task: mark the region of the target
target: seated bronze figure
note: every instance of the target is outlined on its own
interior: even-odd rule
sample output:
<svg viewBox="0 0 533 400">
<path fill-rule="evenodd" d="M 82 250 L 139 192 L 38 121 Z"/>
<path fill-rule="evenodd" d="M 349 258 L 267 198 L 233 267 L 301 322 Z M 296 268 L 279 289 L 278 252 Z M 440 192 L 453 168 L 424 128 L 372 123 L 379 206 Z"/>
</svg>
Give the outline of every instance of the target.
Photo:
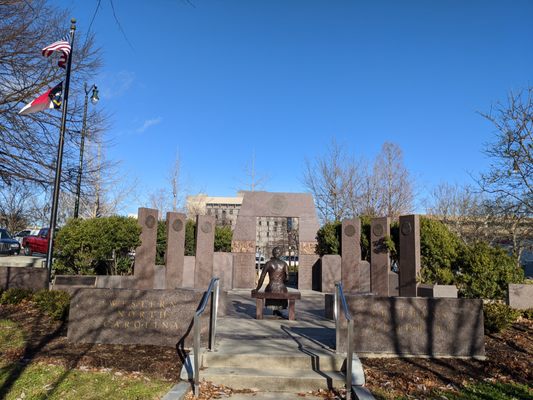
<svg viewBox="0 0 533 400">
<path fill-rule="evenodd" d="M 272 252 L 272 257 L 264 266 L 261 273 L 256 290 L 259 291 L 262 286 L 267 273 L 269 276 L 269 282 L 265 289 L 265 292 L 278 293 L 284 293 L 288 292 L 286 285 L 289 276 L 287 263 L 280 259 L 282 251 L 280 247 L 275 247 Z M 287 308 L 287 300 L 268 299 L 266 303 L 267 307 L 276 309 L 278 310 Z"/>
</svg>

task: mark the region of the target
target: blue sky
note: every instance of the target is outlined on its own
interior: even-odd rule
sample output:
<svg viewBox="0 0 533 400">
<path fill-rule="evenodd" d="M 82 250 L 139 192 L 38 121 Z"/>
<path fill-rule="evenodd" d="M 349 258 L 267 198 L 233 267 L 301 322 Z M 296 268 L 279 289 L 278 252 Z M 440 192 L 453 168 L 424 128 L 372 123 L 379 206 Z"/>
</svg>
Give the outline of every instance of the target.
<svg viewBox="0 0 533 400">
<path fill-rule="evenodd" d="M 438 182 L 467 183 L 489 164 L 482 153 L 483 144 L 491 140 L 494 130 L 477 112 L 489 110 L 492 103 L 505 99 L 507 92 L 532 84 L 533 56 L 533 1 L 408 1 L 260 0 L 167 0 L 141 1 L 112 0 L 128 43 L 114 20 L 110 0 L 103 0 L 92 27 L 104 55 L 104 66 L 94 80 L 102 92 L 99 104 L 112 114 L 112 127 L 107 134 L 114 144 L 106 151 L 109 158 L 122 161 L 122 170 L 139 180 L 141 191 L 146 194 L 166 185 L 165 178 L 178 150 L 182 161 L 183 177 L 190 192 L 204 191 L 212 195 L 232 196 L 245 179 L 243 169 L 255 153 L 257 173 L 270 176 L 263 189 L 274 191 L 304 192 L 301 178 L 305 160 L 322 155 L 333 137 L 351 154 L 372 161 L 385 140 L 397 143 L 403 150 L 406 165 L 417 181 L 421 197 Z M 70 9 L 80 32 L 87 30 L 98 1 L 62 0 L 57 3 Z M 131 204 L 130 213 L 142 204 Z"/>
</svg>

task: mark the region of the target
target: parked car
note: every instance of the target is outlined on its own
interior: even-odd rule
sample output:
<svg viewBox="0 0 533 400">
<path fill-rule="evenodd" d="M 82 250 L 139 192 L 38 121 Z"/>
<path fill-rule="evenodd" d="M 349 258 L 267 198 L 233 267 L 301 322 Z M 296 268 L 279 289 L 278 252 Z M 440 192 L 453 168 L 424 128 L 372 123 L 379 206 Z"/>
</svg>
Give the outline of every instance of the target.
<svg viewBox="0 0 533 400">
<path fill-rule="evenodd" d="M 16 239 L 12 238 L 8 231 L 4 229 L 0 229 L 0 254 L 6 254 L 10 255 L 19 254 L 20 250 L 20 243 Z"/>
<path fill-rule="evenodd" d="M 49 234 L 49 228 L 43 228 L 39 230 L 38 234 L 34 236 L 30 235 L 23 238 L 22 246 L 24 249 L 24 255 L 30 256 L 34 253 L 46 254 L 48 250 Z"/>
<path fill-rule="evenodd" d="M 15 239 L 22 245 L 23 238 L 32 234 L 32 230 L 28 229 L 26 229 L 16 233 L 13 237 Z"/>
<path fill-rule="evenodd" d="M 299 264 L 299 260 L 298 256 L 292 255 L 291 255 L 289 259 L 289 256 L 282 256 L 281 259 L 291 266 L 298 266 Z"/>
</svg>

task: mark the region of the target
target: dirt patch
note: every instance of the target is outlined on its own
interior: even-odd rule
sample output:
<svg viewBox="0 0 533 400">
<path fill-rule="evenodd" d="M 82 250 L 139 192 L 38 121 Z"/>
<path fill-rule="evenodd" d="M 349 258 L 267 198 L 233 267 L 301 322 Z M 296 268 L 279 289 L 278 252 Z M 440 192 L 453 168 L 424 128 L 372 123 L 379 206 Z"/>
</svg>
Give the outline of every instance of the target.
<svg viewBox="0 0 533 400">
<path fill-rule="evenodd" d="M 67 324 L 55 321 L 33 308 L 31 303 L 23 303 L 16 306 L 0 306 L 0 318 L 8 319 L 17 323 L 24 332 L 26 343 L 26 348 L 0 355 L 5 361 L 20 361 L 24 363 L 36 361 L 72 368 L 89 369 L 110 369 L 130 373 L 140 373 L 144 375 L 176 382 L 178 381 L 181 368 L 181 360 L 176 350 L 168 347 L 137 345 L 83 344 L 67 342 Z"/>
</svg>

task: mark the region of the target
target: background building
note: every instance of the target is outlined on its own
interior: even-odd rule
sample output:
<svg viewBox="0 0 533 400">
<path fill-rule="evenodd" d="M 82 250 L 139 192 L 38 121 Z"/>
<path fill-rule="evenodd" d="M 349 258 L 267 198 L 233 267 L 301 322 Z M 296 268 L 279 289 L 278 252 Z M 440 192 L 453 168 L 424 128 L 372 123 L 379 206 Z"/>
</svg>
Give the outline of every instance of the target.
<svg viewBox="0 0 533 400">
<path fill-rule="evenodd" d="M 187 196 L 186 202 L 187 216 L 190 219 L 194 219 L 198 215 L 211 215 L 215 216 L 216 224 L 220 226 L 229 226 L 233 229 L 235 225 L 239 211 L 242 205 L 243 196 L 229 197 L 219 197 L 209 196 L 206 194 L 199 194 L 192 196 Z"/>
</svg>

